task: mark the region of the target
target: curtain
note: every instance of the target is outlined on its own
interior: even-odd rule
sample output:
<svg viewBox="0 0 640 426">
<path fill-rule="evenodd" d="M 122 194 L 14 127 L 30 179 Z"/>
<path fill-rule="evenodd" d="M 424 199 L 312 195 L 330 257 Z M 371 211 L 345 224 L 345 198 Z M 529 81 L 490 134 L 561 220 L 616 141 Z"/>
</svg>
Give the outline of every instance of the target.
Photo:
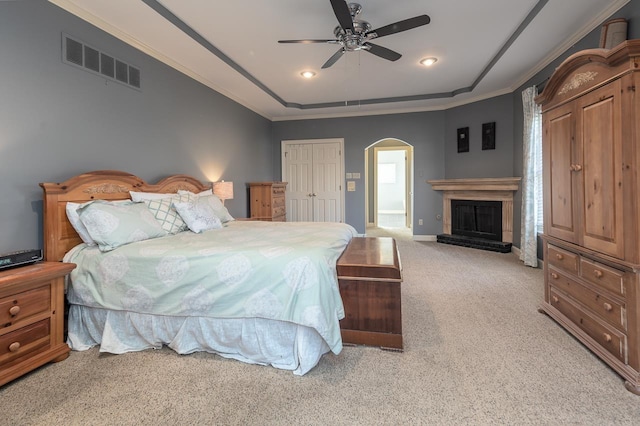
<svg viewBox="0 0 640 426">
<path fill-rule="evenodd" d="M 536 189 L 542 188 L 541 161 L 541 153 L 542 136 L 540 107 L 535 103 L 534 99 L 537 94 L 536 85 L 524 90 L 522 94 L 524 118 L 523 145 L 523 168 L 522 191 L 521 226 L 521 247 L 520 259 L 528 266 L 537 267 L 538 263 L 537 256 L 537 233 L 543 229 L 538 229 L 537 213 L 542 201 L 540 196 L 536 197 Z M 538 190 L 538 195 L 542 192 Z"/>
</svg>

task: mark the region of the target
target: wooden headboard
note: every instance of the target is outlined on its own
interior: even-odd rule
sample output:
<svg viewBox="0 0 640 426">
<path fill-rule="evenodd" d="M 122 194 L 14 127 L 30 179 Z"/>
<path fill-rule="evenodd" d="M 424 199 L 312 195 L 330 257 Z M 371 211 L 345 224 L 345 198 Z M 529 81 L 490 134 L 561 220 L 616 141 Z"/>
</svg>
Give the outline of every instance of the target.
<svg viewBox="0 0 640 426">
<path fill-rule="evenodd" d="M 44 258 L 48 261 L 60 261 L 69 250 L 82 242 L 66 216 L 66 202 L 73 202 L 83 203 L 94 200 L 122 200 L 130 198 L 129 191 L 165 193 L 175 193 L 179 190 L 185 190 L 197 193 L 211 188 L 191 176 L 183 175 L 174 175 L 163 179 L 156 184 L 149 184 L 136 176 L 125 172 L 108 170 L 90 172 L 73 177 L 62 183 L 39 183 L 44 191 Z"/>
</svg>

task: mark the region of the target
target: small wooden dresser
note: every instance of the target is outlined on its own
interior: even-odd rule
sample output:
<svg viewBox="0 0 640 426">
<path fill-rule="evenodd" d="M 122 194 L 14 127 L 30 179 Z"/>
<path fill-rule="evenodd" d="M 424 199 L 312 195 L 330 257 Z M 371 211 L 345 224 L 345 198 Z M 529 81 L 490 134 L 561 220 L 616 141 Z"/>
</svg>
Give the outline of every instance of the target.
<svg viewBox="0 0 640 426">
<path fill-rule="evenodd" d="M 0 271 L 0 386 L 50 361 L 58 362 L 67 358 L 70 349 L 64 341 L 63 331 L 64 317 L 64 276 L 75 268 L 75 264 L 56 262 L 42 262 L 31 265 Z"/>
<path fill-rule="evenodd" d="M 250 206 L 250 218 L 254 220 L 269 221 L 286 221 L 286 213 L 285 194 L 287 182 L 253 182 L 246 184 L 249 188 Z"/>
<path fill-rule="evenodd" d="M 401 287 L 402 277 L 400 259 L 395 240 L 388 237 L 354 237 L 345 250 L 337 263 L 339 287 L 345 310 L 345 318 L 340 322 L 343 343 L 377 346 L 386 349 L 403 350 L 401 300 Z"/>
</svg>

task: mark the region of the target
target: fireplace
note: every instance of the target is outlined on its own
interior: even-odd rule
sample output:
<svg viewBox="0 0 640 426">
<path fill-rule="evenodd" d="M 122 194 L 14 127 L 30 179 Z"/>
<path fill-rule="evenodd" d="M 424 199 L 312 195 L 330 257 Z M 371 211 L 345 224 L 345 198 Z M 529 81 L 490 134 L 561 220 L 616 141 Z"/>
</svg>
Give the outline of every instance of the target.
<svg viewBox="0 0 640 426">
<path fill-rule="evenodd" d="M 497 241 L 502 241 L 502 201 L 455 200 L 455 199 L 451 201 L 451 234 L 471 237 L 482 238 Z"/>
<path fill-rule="evenodd" d="M 443 191 L 443 234 L 437 235 L 437 242 L 459 245 L 506 253 L 511 251 L 513 239 L 513 193 L 518 190 L 520 178 L 516 177 L 502 178 L 453 179 L 426 181 L 431 184 L 433 189 Z"/>
</svg>

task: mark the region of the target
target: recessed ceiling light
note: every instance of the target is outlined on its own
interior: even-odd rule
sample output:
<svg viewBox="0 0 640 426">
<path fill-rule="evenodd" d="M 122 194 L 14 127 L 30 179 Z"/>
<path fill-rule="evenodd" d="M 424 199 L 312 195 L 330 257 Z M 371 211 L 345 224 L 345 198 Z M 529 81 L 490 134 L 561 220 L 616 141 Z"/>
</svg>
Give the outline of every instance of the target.
<svg viewBox="0 0 640 426">
<path fill-rule="evenodd" d="M 437 58 L 433 57 L 428 57 L 430 58 L 425 58 L 420 61 L 420 65 L 421 64 L 425 66 L 430 66 L 437 62 Z"/>
<path fill-rule="evenodd" d="M 316 74 L 315 72 L 311 71 L 303 71 L 302 73 L 301 71 L 301 76 L 303 76 L 305 78 L 309 79 L 315 76 Z"/>
</svg>

